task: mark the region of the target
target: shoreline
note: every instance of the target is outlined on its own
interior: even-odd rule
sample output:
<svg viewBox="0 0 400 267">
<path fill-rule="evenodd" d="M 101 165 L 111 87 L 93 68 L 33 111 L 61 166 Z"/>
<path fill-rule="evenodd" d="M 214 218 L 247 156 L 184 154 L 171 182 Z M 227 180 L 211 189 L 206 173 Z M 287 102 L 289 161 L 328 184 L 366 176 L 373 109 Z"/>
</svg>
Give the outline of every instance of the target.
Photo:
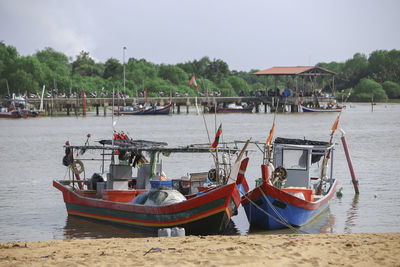
<svg viewBox="0 0 400 267">
<path fill-rule="evenodd" d="M 45 265 L 58 266 L 72 265 L 99 266 L 120 266 L 124 265 L 159 266 L 173 265 L 186 266 L 235 265 L 258 266 L 262 265 L 281 266 L 285 265 L 302 266 L 325 266 L 329 265 L 354 266 L 400 266 L 400 233 L 370 233 L 366 234 L 313 234 L 291 235 L 287 234 L 269 235 L 211 236 L 159 237 L 94 239 L 78 239 L 23 242 L 0 242 L 0 266 L 41 266 Z"/>
</svg>

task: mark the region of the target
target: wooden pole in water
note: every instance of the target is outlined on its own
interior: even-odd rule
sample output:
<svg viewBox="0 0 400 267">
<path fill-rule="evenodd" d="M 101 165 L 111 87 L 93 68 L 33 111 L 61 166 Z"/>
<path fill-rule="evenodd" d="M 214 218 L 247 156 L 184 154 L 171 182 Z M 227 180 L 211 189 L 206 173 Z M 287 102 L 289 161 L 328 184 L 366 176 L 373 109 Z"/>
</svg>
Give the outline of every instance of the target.
<svg viewBox="0 0 400 267">
<path fill-rule="evenodd" d="M 345 133 L 341 128 L 342 135 L 341 139 L 345 153 L 347 161 L 349 168 L 350 173 L 352 178 L 352 182 L 354 187 L 355 192 L 358 196 L 359 192 L 358 181 L 355 174 L 351 158 L 349 152 L 347 144 L 345 137 Z"/>
<path fill-rule="evenodd" d="M 86 117 L 86 101 L 85 92 L 83 88 L 82 89 L 83 104 L 83 116 Z"/>
<path fill-rule="evenodd" d="M 374 101 L 373 96 L 372 94 L 371 101 L 371 112 L 373 112 Z"/>
</svg>

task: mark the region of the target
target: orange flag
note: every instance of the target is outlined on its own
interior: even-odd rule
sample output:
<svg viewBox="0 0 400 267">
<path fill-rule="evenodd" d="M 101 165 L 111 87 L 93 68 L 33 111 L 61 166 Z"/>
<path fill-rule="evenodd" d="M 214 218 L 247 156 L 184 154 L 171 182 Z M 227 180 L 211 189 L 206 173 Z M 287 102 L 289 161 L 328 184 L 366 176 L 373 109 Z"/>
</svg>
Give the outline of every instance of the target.
<svg viewBox="0 0 400 267">
<path fill-rule="evenodd" d="M 268 147 L 271 143 L 273 137 L 275 124 L 274 122 L 273 125 L 270 131 L 269 137 L 268 138 L 266 142 L 266 144 Z"/>
<path fill-rule="evenodd" d="M 331 135 L 335 134 L 334 133 L 338 128 L 338 126 L 340 119 L 341 112 L 340 112 L 334 123 L 332 127 L 332 131 Z"/>
</svg>

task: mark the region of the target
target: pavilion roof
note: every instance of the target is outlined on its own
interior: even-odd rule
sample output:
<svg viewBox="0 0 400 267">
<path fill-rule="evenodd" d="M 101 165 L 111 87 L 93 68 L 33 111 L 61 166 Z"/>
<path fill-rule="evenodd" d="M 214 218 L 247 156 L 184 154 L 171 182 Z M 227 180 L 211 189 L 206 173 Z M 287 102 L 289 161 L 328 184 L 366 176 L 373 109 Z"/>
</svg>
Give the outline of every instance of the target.
<svg viewBox="0 0 400 267">
<path fill-rule="evenodd" d="M 332 71 L 316 66 L 299 66 L 295 67 L 274 67 L 256 72 L 252 74 L 259 75 L 336 75 L 336 73 Z"/>
</svg>

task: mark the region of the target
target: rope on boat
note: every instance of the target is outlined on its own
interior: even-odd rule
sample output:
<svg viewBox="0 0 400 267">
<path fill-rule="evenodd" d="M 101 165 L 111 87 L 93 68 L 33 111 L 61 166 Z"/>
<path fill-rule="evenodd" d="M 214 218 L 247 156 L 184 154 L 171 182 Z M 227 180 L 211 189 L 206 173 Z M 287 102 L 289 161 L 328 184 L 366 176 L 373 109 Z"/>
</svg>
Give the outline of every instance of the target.
<svg viewBox="0 0 400 267">
<path fill-rule="evenodd" d="M 83 172 L 84 172 L 85 169 L 82 161 L 80 160 L 74 160 L 70 165 L 70 167 L 73 173 L 75 174 L 79 174 Z"/>
<path fill-rule="evenodd" d="M 261 189 L 259 189 L 263 195 L 267 202 L 267 204 L 271 206 L 271 207 L 274 211 L 281 219 L 277 218 L 263 209 L 261 208 L 253 201 L 245 195 L 244 196 L 252 205 L 271 218 L 277 222 L 282 224 L 294 232 L 300 231 L 299 232 L 307 234 L 308 232 L 297 229 L 288 223 L 272 205 L 272 204 Z"/>
<path fill-rule="evenodd" d="M 267 203 L 277 215 L 281 221 L 281 223 L 284 222 L 284 225 L 291 229 L 293 232 L 297 231 L 297 229 L 290 224 L 276 209 L 264 193 L 259 187 L 259 189 L 260 191 L 265 199 L 266 199 Z"/>
</svg>

